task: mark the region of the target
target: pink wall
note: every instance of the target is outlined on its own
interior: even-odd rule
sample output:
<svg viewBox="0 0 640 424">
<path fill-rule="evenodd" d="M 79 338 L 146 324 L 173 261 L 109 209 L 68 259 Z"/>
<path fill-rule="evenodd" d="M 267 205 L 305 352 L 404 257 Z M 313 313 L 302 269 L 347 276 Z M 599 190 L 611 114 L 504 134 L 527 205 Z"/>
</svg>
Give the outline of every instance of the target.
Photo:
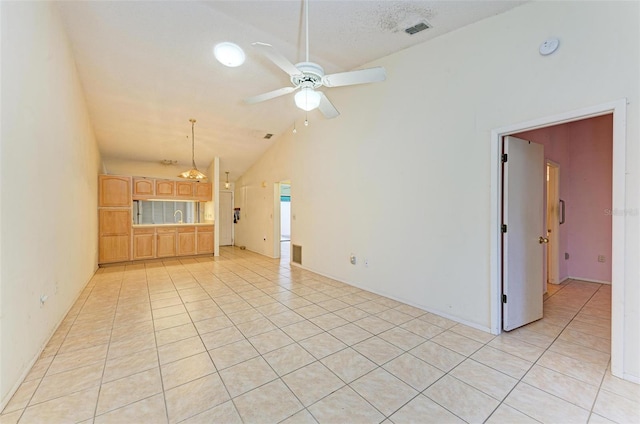
<svg viewBox="0 0 640 424">
<path fill-rule="evenodd" d="M 559 250 L 560 280 L 569 277 L 611 282 L 611 259 L 612 241 L 611 224 L 612 194 L 612 138 L 613 124 L 611 114 L 594 118 L 517 134 L 515 136 L 541 144 L 545 147 L 545 158 L 552 160 L 560 165 L 560 198 L 566 201 L 566 223 L 560 226 L 560 246 Z M 606 259 L 605 263 L 598 262 L 598 255 L 604 255 Z M 568 260 L 563 259 L 565 251 L 571 256 Z"/>
</svg>

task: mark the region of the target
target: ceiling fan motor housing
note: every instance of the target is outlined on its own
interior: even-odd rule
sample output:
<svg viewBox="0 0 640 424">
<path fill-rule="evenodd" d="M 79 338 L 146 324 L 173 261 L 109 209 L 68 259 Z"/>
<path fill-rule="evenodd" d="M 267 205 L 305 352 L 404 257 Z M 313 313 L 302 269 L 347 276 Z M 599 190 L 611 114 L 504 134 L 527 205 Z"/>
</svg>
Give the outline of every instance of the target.
<svg viewBox="0 0 640 424">
<path fill-rule="evenodd" d="M 296 75 L 291 77 L 291 82 L 297 87 L 299 86 L 317 88 L 322 86 L 322 79 L 324 75 L 324 69 L 319 65 L 315 63 L 311 62 L 300 62 L 294 66 L 301 71 L 301 75 Z"/>
</svg>

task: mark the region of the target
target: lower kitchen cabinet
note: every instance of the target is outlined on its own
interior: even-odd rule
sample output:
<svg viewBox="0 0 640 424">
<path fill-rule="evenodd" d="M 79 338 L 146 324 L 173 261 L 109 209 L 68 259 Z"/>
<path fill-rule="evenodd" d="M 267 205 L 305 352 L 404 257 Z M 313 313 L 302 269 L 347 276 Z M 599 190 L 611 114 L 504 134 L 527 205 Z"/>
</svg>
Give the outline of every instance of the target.
<svg viewBox="0 0 640 424">
<path fill-rule="evenodd" d="M 178 249 L 177 256 L 194 255 L 196 252 L 196 231 L 195 227 L 179 227 L 178 230 Z"/>
<path fill-rule="evenodd" d="M 176 256 L 176 245 L 177 235 L 175 228 L 168 229 L 162 228 L 158 228 L 156 238 L 156 257 L 167 257 Z"/>
<path fill-rule="evenodd" d="M 99 209 L 99 263 L 121 262 L 130 260 L 131 214 L 130 209 Z"/>
<path fill-rule="evenodd" d="M 214 253 L 214 239 L 213 226 L 203 226 L 197 228 L 197 254 Z"/>
<path fill-rule="evenodd" d="M 148 229 L 134 229 L 133 242 L 133 260 L 144 259 L 151 259 L 155 257 L 155 228 L 150 228 Z"/>
<path fill-rule="evenodd" d="M 99 263 L 120 262 L 130 260 L 130 235 L 105 235 L 99 237 Z"/>
<path fill-rule="evenodd" d="M 101 221 L 101 228 L 99 252 L 100 263 L 121 262 L 136 260 L 210 254 L 214 253 L 214 225 L 142 226 L 136 226 L 132 227 L 125 224 L 129 219 L 130 211 L 123 211 L 103 210 L 100 215 Z"/>
</svg>

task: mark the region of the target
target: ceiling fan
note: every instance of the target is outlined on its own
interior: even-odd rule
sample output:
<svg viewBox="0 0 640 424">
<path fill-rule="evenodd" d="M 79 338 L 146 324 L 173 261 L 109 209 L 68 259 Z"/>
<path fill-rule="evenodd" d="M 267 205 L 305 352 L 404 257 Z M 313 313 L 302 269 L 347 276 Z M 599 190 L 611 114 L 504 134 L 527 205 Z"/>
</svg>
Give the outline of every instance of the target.
<svg viewBox="0 0 640 424">
<path fill-rule="evenodd" d="M 308 6 L 308 0 L 305 0 L 306 57 L 306 61 L 294 64 L 277 51 L 271 44 L 256 42 L 251 44 L 265 56 L 288 74 L 293 85 L 245 99 L 245 103 L 252 104 L 268 100 L 300 90 L 295 96 L 294 100 L 297 106 L 306 111 L 310 111 L 316 108 L 328 119 L 337 117 L 339 113 L 323 92 L 316 90 L 323 86 L 328 88 L 385 81 L 387 73 L 383 67 L 377 67 L 347 72 L 325 75 L 324 70 L 320 65 L 309 61 Z"/>
</svg>

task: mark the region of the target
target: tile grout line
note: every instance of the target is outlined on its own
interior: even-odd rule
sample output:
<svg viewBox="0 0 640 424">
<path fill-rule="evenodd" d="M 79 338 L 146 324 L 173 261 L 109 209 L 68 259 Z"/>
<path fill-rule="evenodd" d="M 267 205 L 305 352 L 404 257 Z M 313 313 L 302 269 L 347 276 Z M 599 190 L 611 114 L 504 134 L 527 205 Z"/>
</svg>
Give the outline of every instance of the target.
<svg viewBox="0 0 640 424">
<path fill-rule="evenodd" d="M 122 287 L 124 279 L 124 275 L 127 267 L 125 267 L 120 278 L 120 286 L 118 290 L 118 296 L 116 299 L 116 303 L 113 314 L 113 318 L 111 324 L 111 330 L 109 336 L 107 351 L 104 359 L 103 368 L 98 386 L 98 393 L 96 398 L 94 410 L 92 419 L 95 421 L 99 401 L 102 387 L 102 383 L 104 379 L 104 374 L 106 370 L 106 365 L 108 360 L 109 354 L 111 347 L 111 342 L 113 334 L 113 331 L 118 309 L 119 298 L 122 291 Z"/>
<path fill-rule="evenodd" d="M 523 380 L 529 373 L 543 356 L 558 339 L 562 333 L 590 300 L 592 299 L 595 294 L 599 289 L 593 293 L 575 313 L 570 321 L 564 326 L 562 331 L 558 334 L 544 351 L 537 358 L 509 392 L 503 399 L 492 413 L 487 419 L 487 421 L 505 401 L 520 383 L 529 385 L 528 383 L 523 381 Z M 535 386 L 531 386 L 548 394 L 580 408 L 582 408 L 575 404 Z M 535 419 L 523 411 L 521 411 L 512 406 L 505 404 L 506 405 L 531 418 Z M 567 288 L 569 286 L 566 286 L 555 292 L 554 295 L 560 291 Z M 575 280 L 571 280 L 572 283 Z M 565 375 L 567 374 L 561 373 L 559 373 Z"/>
<path fill-rule="evenodd" d="M 384 321 L 389 322 L 384 319 L 385 318 L 380 318 L 378 315 L 382 313 L 387 311 L 396 310 L 395 308 L 402 305 L 401 303 L 392 307 L 390 307 L 381 303 L 375 300 L 368 299 L 364 301 L 356 304 L 347 306 L 340 309 L 345 309 L 349 307 L 354 307 L 361 310 L 369 315 L 367 316 L 369 317 L 373 317 L 384 320 Z M 415 357 L 415 356 L 408 351 L 412 349 L 406 350 L 401 347 L 395 345 L 391 342 L 387 341 L 384 339 L 379 337 L 381 333 L 382 334 L 395 328 L 400 328 L 406 331 L 411 331 L 406 329 L 402 327 L 399 326 L 402 324 L 396 324 L 392 322 L 388 323 L 393 326 L 383 331 L 376 333 L 371 333 L 373 334 L 369 337 L 365 339 L 361 340 L 357 343 L 355 344 L 361 343 L 372 338 L 377 337 L 386 342 L 402 350 L 402 353 L 399 354 L 388 360 L 385 364 L 391 362 L 393 360 L 405 353 L 409 353 L 411 355 Z M 292 370 L 283 376 L 279 376 L 278 374 L 268 361 L 264 358 L 264 354 L 259 353 L 259 357 L 261 357 L 270 367 L 275 373 L 277 377 L 276 379 L 272 380 L 254 388 L 244 393 L 248 393 L 258 388 L 277 380 L 281 380 L 287 387 L 289 387 L 286 383 L 283 379 L 281 378 L 307 366 L 312 365 L 308 364 L 302 367 Z M 357 305 L 365 303 L 369 303 L 367 302 L 374 302 L 377 304 L 385 307 L 385 309 L 377 312 L 371 312 L 358 308 Z M 323 328 L 320 329 L 324 330 L 322 332 L 317 334 L 301 340 L 306 340 L 306 339 L 314 337 L 321 334 L 327 334 L 332 337 L 336 337 L 329 333 L 329 331 L 333 329 L 341 327 L 346 325 L 353 324 L 357 326 L 363 330 L 368 332 L 367 330 L 361 327 L 357 324 L 354 322 L 361 319 L 368 318 L 366 317 L 362 317 L 364 318 L 357 319 L 354 321 L 347 321 L 347 323 L 341 326 L 331 328 L 331 329 L 327 330 Z M 345 384 L 341 387 L 343 387 L 347 386 L 356 393 L 362 398 L 362 395 L 359 394 L 357 390 L 355 390 L 350 384 L 352 383 L 347 383 L 338 376 L 330 369 L 325 366 L 321 361 L 321 359 L 315 359 L 315 357 L 314 356 L 315 361 L 312 364 L 316 362 L 318 362 L 323 366 L 328 369 L 335 376 L 341 381 Z M 440 327 L 443 331 L 429 338 L 424 338 L 423 336 L 417 335 L 422 338 L 426 341 L 430 340 L 434 337 L 447 331 L 449 331 L 453 328 L 454 328 L 456 324 L 453 325 L 448 328 L 444 328 Z M 373 369 L 359 377 L 357 378 L 359 379 L 378 369 L 382 369 L 384 370 L 383 366 L 384 364 L 380 365 L 379 366 L 376 362 L 376 368 Z M 283 328 L 289 326 L 289 325 L 282 327 L 277 324 L 269 319 L 269 316 L 265 315 L 261 313 L 262 316 L 273 323 L 274 324 L 276 324 L 278 330 L 283 331 Z M 338 351 L 334 352 L 327 356 L 330 356 L 334 354 L 347 349 L 348 348 L 353 348 L 353 345 L 344 345 L 346 346 Z M 305 321 L 313 324 L 314 325 L 318 325 L 311 321 L 311 319 L 315 317 L 311 317 L 309 318 L 302 316 L 303 320 L 298 322 L 302 322 Z M 425 313 L 417 317 L 409 315 L 410 319 L 404 322 L 414 321 L 412 320 L 418 319 L 422 316 L 426 315 L 426 313 Z M 244 336 L 246 341 L 249 342 L 255 349 L 255 346 L 251 342 L 247 336 L 238 329 L 243 335 Z M 325 313 L 317 316 L 319 316 L 326 315 L 330 313 L 335 315 L 334 312 L 338 310 L 331 311 L 325 310 Z M 407 401 L 407 403 L 414 399 L 416 397 L 420 395 L 424 390 L 422 391 L 418 390 L 416 396 L 413 397 Z M 241 292 L 236 292 L 233 288 L 228 286 L 229 285 L 225 283 L 229 288 L 231 290 L 241 297 L 242 297 Z M 255 288 L 259 290 L 253 283 L 249 282 L 243 278 L 239 276 L 242 280 L 251 285 Z M 413 388 L 411 385 L 398 378 L 398 377 L 392 374 L 390 375 L 392 375 L 397 379 L 412 388 Z M 296 344 L 306 351 L 304 347 L 299 344 L 299 341 L 294 339 L 294 343 L 292 343 L 292 344 Z M 384 416 L 388 419 L 387 415 L 380 411 L 373 405 L 371 404 L 372 407 L 377 410 Z M 320 401 L 331 394 L 331 393 L 326 395 L 320 399 L 317 400 L 314 404 Z M 291 309 L 291 308 L 286 305 L 282 305 L 286 307 L 291 311 L 295 313 L 295 309 Z M 312 306 L 313 305 L 319 306 L 321 307 L 317 302 L 311 301 Z M 305 299 L 304 295 L 299 295 L 295 295 L 298 296 L 308 301 L 310 300 L 306 299 Z M 270 331 L 266 331 L 266 332 L 254 335 L 253 337 L 269 332 Z M 482 347 L 487 344 L 485 342 L 480 348 L 476 349 L 476 351 L 482 348 Z M 244 301 L 242 300 L 247 301 L 247 300 L 248 299 L 244 298 L 242 299 L 237 302 Z M 467 338 L 469 338 L 461 334 L 458 334 L 459 336 Z M 294 396 L 300 400 L 295 393 L 292 392 Z M 276 299 L 273 300 L 276 302 L 282 304 L 281 302 L 280 302 Z M 227 314 L 226 314 L 223 309 L 223 312 L 227 318 L 229 318 Z M 366 401 L 366 402 L 370 404 L 370 402 L 364 398 L 362 399 Z M 252 304 L 253 309 L 254 309 L 260 313 Z M 435 325 L 429 322 L 425 322 L 431 325 Z M 233 323 L 236 328 L 237 330 L 237 324 Z M 449 349 L 448 347 L 440 345 L 441 346 L 445 348 Z M 303 408 L 308 410 L 308 406 Z M 393 415 L 396 411 L 389 415 L 389 416 Z M 212 299 L 215 303 L 215 299 L 212 298 Z M 304 308 L 302 307 L 298 308 L 295 308 L 297 309 Z M 321 293 L 323 293 L 319 291 L 315 292 Z M 304 406 L 304 405 L 301 401 L 300 403 Z M 290 292 L 294 292 L 291 289 Z M 339 340 L 344 343 L 342 340 L 338 339 Z M 296 324 L 297 323 L 293 323 L 292 325 Z M 280 348 L 276 348 L 275 350 L 279 349 Z M 301 411 L 297 411 L 296 413 L 300 412 Z M 286 346 L 290 346 L 291 344 L 290 344 Z M 418 358 L 416 358 L 420 360 L 422 359 Z M 443 376 L 448 374 L 448 373 L 443 375 Z M 338 299 L 336 298 L 331 298 L 334 299 Z M 276 331 L 274 330 L 269 330 L 272 331 Z M 271 351 L 270 352 L 266 352 L 266 353 L 270 353 Z M 355 351 L 359 353 L 357 350 Z M 264 293 L 267 295 L 269 294 Z M 431 383 L 434 384 L 435 382 Z M 469 356 L 466 357 L 469 358 Z M 290 387 L 289 390 L 291 390 Z M 472 340 L 474 339 L 469 339 Z M 247 361 L 242 361 L 245 362 Z M 354 380 L 355 381 L 358 379 Z M 436 380 L 437 381 L 440 379 Z"/>
<path fill-rule="evenodd" d="M 157 338 L 157 333 L 155 327 L 154 310 L 152 306 L 150 284 L 147 264 L 145 261 L 145 269 L 144 267 L 145 275 L 145 279 L 148 296 L 149 307 L 151 315 L 151 322 L 153 331 L 154 341 L 156 351 L 156 355 L 158 362 L 158 370 L 160 377 L 160 382 L 162 390 L 163 399 L 165 412 L 165 418 L 167 423 L 169 423 L 169 409 L 167 404 L 166 395 L 166 391 L 164 385 L 164 381 L 162 377 L 162 369 L 159 352 L 159 348 Z"/>
</svg>

